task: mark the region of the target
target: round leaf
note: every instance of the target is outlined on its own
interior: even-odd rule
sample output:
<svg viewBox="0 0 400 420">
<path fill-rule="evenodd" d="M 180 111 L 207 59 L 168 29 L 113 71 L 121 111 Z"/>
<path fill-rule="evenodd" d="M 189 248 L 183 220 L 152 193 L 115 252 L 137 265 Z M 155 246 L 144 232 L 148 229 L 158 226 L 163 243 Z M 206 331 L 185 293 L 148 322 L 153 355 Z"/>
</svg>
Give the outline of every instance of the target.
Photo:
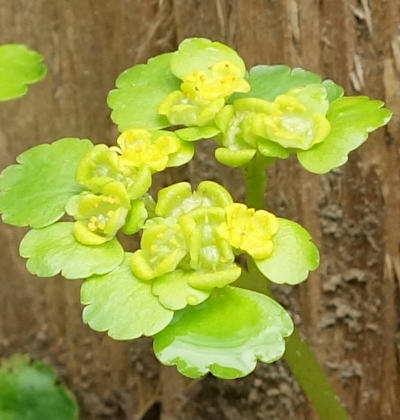
<svg viewBox="0 0 400 420">
<path fill-rule="evenodd" d="M 231 379 L 245 376 L 253 371 L 258 360 L 268 363 L 278 360 L 283 354 L 285 349 L 284 337 L 289 336 L 293 330 L 293 324 L 287 312 L 276 302 L 267 296 L 247 290 L 227 286 L 223 289 L 215 290 L 208 300 L 197 306 L 187 308 L 175 314 L 173 321 L 168 327 L 154 337 L 154 350 L 156 357 L 165 365 L 176 365 L 178 370 L 184 375 L 193 378 L 199 377 L 209 372 L 218 377 L 226 379 Z"/>
<path fill-rule="evenodd" d="M 34 83 L 44 78 L 47 71 L 45 66 L 42 62 L 43 58 L 40 54 L 35 51 L 28 49 L 25 45 L 17 44 L 6 44 L 0 46 L 0 101 L 4 101 L 20 97 L 26 94 L 27 90 L 27 85 Z"/>
<path fill-rule="evenodd" d="M 264 99 L 265 100 L 272 101 L 279 95 L 284 93 L 293 88 L 321 82 L 321 80 L 319 76 L 311 72 L 298 68 L 290 69 L 289 67 L 282 65 L 256 65 L 250 71 L 247 80 L 251 87 L 250 91 L 246 93 L 239 93 L 232 95 L 229 102 L 233 102 L 235 99 L 247 97 Z"/>
<path fill-rule="evenodd" d="M 328 137 L 308 151 L 297 152 L 297 156 L 302 166 L 311 172 L 319 174 L 325 173 L 336 167 L 340 166 L 347 162 L 349 153 L 361 145 L 367 138 L 369 133 L 382 126 L 388 123 L 392 114 L 389 110 L 383 107 L 384 103 L 378 100 L 371 100 L 367 97 L 363 96 L 357 97 L 343 97 L 338 99 L 331 104 L 327 117 L 331 125 L 331 130 Z"/>
<path fill-rule="evenodd" d="M 186 141 L 196 141 L 202 139 L 207 139 L 216 136 L 221 132 L 218 128 L 211 126 L 204 126 L 202 127 L 193 127 L 183 128 L 175 131 L 175 134 L 183 140 Z"/>
<path fill-rule="evenodd" d="M 295 222 L 285 219 L 279 218 L 279 229 L 272 239 L 273 245 L 273 250 L 271 256 L 263 260 L 254 260 L 259 270 L 271 281 L 280 284 L 297 284 L 303 281 L 307 278 L 309 271 L 315 270 L 319 264 L 319 253 L 317 248 L 311 241 L 311 237 L 305 229 Z"/>
<path fill-rule="evenodd" d="M 188 74 L 194 71 L 200 71 L 208 69 L 211 66 L 216 63 L 224 61 L 228 61 L 239 67 L 243 74 L 245 73 L 245 64 L 238 54 L 231 48 L 219 42 L 213 42 L 205 38 L 187 38 L 179 45 L 179 49 L 173 54 L 170 65 L 172 73 L 179 78 L 182 79 Z"/>
<path fill-rule="evenodd" d="M 152 58 L 145 64 L 140 64 L 132 67 L 126 70 L 117 78 L 116 85 L 117 89 L 111 90 L 107 98 L 108 106 L 112 109 L 111 118 L 117 125 L 121 132 L 134 127 L 153 129 L 163 128 L 169 126 L 170 124 L 165 116 L 158 114 L 158 106 L 163 99 L 171 92 L 179 89 L 181 82 L 171 73 L 169 65 L 172 53 L 167 53 Z"/>
<path fill-rule="evenodd" d="M 173 316 L 173 312 L 163 307 L 151 291 L 151 283 L 138 280 L 131 271 L 130 264 L 131 254 L 126 252 L 124 262 L 112 272 L 102 276 L 94 276 L 86 280 L 81 286 L 81 301 L 83 305 L 88 305 L 83 312 L 83 321 L 96 331 L 107 331 L 109 336 L 118 340 L 127 340 L 136 338 L 143 335 L 150 336 L 160 331 L 169 324 Z"/>
<path fill-rule="evenodd" d="M 4 420 L 43 420 L 47 419 L 56 420 L 78 420 L 78 407 L 74 397 L 70 391 L 58 383 L 54 370 L 49 366 L 41 362 L 31 362 L 28 357 L 20 355 L 14 355 L 3 363 L 0 368 L 0 418 Z"/>
<path fill-rule="evenodd" d="M 40 228 L 53 223 L 65 214 L 65 206 L 70 197 L 80 193 L 83 189 L 75 182 L 75 174 L 79 161 L 93 146 L 89 140 L 83 140 L 75 138 L 65 138 L 49 144 L 42 144 L 26 151 L 17 157 L 18 164 L 7 167 L 0 175 L 0 212 L 5 223 L 18 226 L 30 226 L 36 228 Z"/>
<path fill-rule="evenodd" d="M 73 235 L 73 223 L 67 222 L 62 222 L 51 225 L 42 229 L 35 229 L 28 232 L 23 239 L 20 245 L 20 255 L 28 259 L 27 264 L 27 268 L 29 272 L 40 277 L 51 277 L 61 273 L 66 279 L 75 279 L 88 277 L 94 274 L 103 274 L 112 270 L 120 264 L 123 258 L 123 250 L 116 238 L 103 244 L 94 246 L 84 245 L 78 242 Z"/>
<path fill-rule="evenodd" d="M 171 310 L 177 310 L 185 308 L 188 305 L 198 305 L 210 296 L 211 290 L 201 290 L 191 287 L 188 282 L 189 278 L 188 274 L 180 270 L 175 270 L 175 271 L 159 277 L 153 281 L 152 290 L 153 294 L 158 297 L 162 305 Z"/>
</svg>

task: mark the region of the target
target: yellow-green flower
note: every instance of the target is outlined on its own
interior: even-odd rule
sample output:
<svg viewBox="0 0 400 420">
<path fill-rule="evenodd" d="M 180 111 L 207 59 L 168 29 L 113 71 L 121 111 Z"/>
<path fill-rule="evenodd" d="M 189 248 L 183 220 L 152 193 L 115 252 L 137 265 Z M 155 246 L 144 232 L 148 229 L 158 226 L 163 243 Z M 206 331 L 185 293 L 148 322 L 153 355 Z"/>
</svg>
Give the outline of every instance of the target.
<svg viewBox="0 0 400 420">
<path fill-rule="evenodd" d="M 174 270 L 187 253 L 185 240 L 181 228 L 174 220 L 162 219 L 154 219 L 145 224 L 141 242 L 141 248 L 133 253 L 131 261 L 131 268 L 133 273 L 141 280 L 151 280 Z"/>
<path fill-rule="evenodd" d="M 149 167 L 153 171 L 162 171 L 167 167 L 169 156 L 177 152 L 180 148 L 180 143 L 178 138 L 172 132 L 164 131 L 150 132 L 148 129 L 135 128 L 124 131 L 118 138 L 117 141 L 119 147 L 113 147 L 112 150 L 117 151 L 120 155 L 122 165 L 129 168 L 136 168 Z"/>
<path fill-rule="evenodd" d="M 253 120 L 252 125 L 254 134 L 264 138 L 278 143 L 282 146 L 288 148 L 294 148 L 306 150 L 325 139 L 329 133 L 330 129 L 330 124 L 325 116 L 329 107 L 326 90 L 322 84 L 312 84 L 302 88 L 295 88 L 282 95 L 277 96 L 274 101 L 275 109 L 269 114 L 261 114 L 262 118 L 257 122 L 258 114 Z"/>
<path fill-rule="evenodd" d="M 272 214 L 264 210 L 256 210 L 239 203 L 234 203 L 226 207 L 226 221 L 219 226 L 218 231 L 221 237 L 228 241 L 234 247 L 243 250 L 256 259 L 264 259 L 270 256 L 273 250 L 272 236 L 278 231 L 279 224 L 276 217 Z"/>
<path fill-rule="evenodd" d="M 162 115 L 166 115 L 171 124 L 177 125 L 194 126 L 203 126 L 210 123 L 218 112 L 221 110 L 225 103 L 225 98 L 235 92 L 248 92 L 250 87 L 243 77 L 242 70 L 231 62 L 227 61 L 222 61 L 212 65 L 208 69 L 199 71 L 192 71 L 185 76 L 179 90 L 171 92 L 159 105 L 158 112 Z"/>
<path fill-rule="evenodd" d="M 134 199 L 138 198 L 147 192 L 151 184 L 151 171 L 149 167 L 137 167 L 124 165 L 118 153 L 105 145 L 96 145 L 83 157 L 78 166 L 76 174 L 76 179 L 78 183 L 97 193 L 101 193 L 103 189 L 108 183 L 116 181 L 122 183 L 125 187 L 130 199 Z"/>
<path fill-rule="evenodd" d="M 67 204 L 67 213 L 76 219 L 73 231 L 76 239 L 83 244 L 88 245 L 99 245 L 113 239 L 117 232 L 125 223 L 126 217 L 130 208 L 130 201 L 124 185 L 119 182 L 110 182 L 104 188 L 102 194 L 95 194 L 88 192 L 84 192 L 79 195 L 72 197 Z"/>
<path fill-rule="evenodd" d="M 219 98 L 224 98 L 235 92 L 248 92 L 250 87 L 247 81 L 243 79 L 243 75 L 241 69 L 228 61 L 223 61 L 213 65 L 208 69 L 204 71 L 193 71 L 185 76 L 181 85 L 181 90 L 187 98 L 200 105 L 206 105 Z"/>
<path fill-rule="evenodd" d="M 252 159 L 257 151 L 268 157 L 286 158 L 291 151 L 300 151 L 307 150 L 320 143 L 327 137 L 331 129 L 330 124 L 326 116 L 329 106 L 326 89 L 322 84 L 310 84 L 306 86 L 292 89 L 270 101 L 258 98 L 246 98 L 238 99 L 231 105 L 226 106 L 215 116 L 215 123 L 222 133 L 221 138 L 222 147 L 216 150 L 216 158 L 223 163 L 232 166 L 240 166 Z"/>
</svg>

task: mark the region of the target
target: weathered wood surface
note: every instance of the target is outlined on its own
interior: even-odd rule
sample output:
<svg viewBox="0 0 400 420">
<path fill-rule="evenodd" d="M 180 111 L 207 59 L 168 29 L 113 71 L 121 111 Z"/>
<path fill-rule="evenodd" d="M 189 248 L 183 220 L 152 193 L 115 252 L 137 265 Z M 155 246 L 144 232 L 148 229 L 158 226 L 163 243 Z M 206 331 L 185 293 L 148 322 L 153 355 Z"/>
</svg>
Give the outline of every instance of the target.
<svg viewBox="0 0 400 420">
<path fill-rule="evenodd" d="M 174 49 L 180 40 L 189 36 L 204 36 L 224 41 L 236 47 L 249 66 L 259 63 L 285 63 L 315 71 L 342 84 L 349 93 L 360 93 L 384 99 L 397 114 L 400 109 L 400 3 L 396 0 L 150 0 L 146 1 L 132 0 L 0 0 L 0 42 L 23 42 L 45 54 L 50 71 L 46 80 L 32 87 L 26 98 L 0 105 L 0 167 L 13 162 L 16 155 L 28 147 L 67 136 L 87 137 L 97 142 L 112 142 L 117 135 L 104 100 L 116 77 L 122 70 L 155 54 Z M 400 345 L 399 300 L 400 164 L 399 147 L 400 119 L 396 115 L 386 130 L 380 130 L 358 151 L 353 153 L 346 167 L 321 177 L 306 174 L 295 162 L 281 162 L 270 170 L 269 208 L 284 216 L 296 218 L 311 230 L 321 250 L 322 262 L 320 269 L 303 286 L 280 289 L 280 300 L 291 310 L 350 412 L 356 420 L 400 419 L 399 349 Z M 28 275 L 17 250 L 23 231 L 1 225 L 0 260 L 0 352 L 2 357 L 14 352 L 26 352 L 54 363 L 79 399 L 83 420 L 112 419 L 191 419 L 247 419 L 311 419 L 315 416 L 283 363 L 261 367 L 250 377 L 228 383 L 209 378 L 196 382 L 184 380 L 171 369 L 161 369 L 151 354 L 150 341 L 146 339 L 129 343 L 115 342 L 86 328 L 80 321 L 79 282 L 56 279 L 38 279 Z M 237 192 L 239 177 L 235 171 L 221 168 L 205 153 L 212 145 L 204 143 L 194 163 L 158 178 L 157 186 L 179 179 L 218 179 Z"/>
</svg>

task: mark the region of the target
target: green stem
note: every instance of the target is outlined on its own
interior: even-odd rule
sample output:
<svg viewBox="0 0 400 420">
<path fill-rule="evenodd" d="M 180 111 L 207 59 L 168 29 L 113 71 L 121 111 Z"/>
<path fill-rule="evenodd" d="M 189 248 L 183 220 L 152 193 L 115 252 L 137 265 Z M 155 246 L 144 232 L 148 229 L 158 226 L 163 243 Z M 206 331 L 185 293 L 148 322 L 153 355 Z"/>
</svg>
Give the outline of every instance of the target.
<svg viewBox="0 0 400 420">
<path fill-rule="evenodd" d="M 294 376 L 301 386 L 321 420 L 349 420 L 348 416 L 335 393 L 322 368 L 312 351 L 305 341 L 300 336 L 299 332 L 295 329 L 293 333 L 286 341 L 286 349 L 284 357 Z M 264 193 L 267 182 L 266 173 L 266 162 L 259 159 L 254 159 L 243 169 L 246 192 L 246 202 L 249 207 L 260 208 L 264 208 Z M 249 257 L 247 279 L 252 283 L 253 289 L 267 295 L 271 295 L 268 285 L 264 278 Z"/>
</svg>

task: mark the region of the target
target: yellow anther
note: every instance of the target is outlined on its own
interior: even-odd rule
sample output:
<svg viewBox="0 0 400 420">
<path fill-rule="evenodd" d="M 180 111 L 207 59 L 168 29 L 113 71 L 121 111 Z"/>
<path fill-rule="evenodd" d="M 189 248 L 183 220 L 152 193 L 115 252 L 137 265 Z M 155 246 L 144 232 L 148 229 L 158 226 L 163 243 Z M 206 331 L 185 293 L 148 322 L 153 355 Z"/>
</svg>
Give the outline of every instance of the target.
<svg viewBox="0 0 400 420">
<path fill-rule="evenodd" d="M 187 98 L 201 105 L 207 104 L 212 102 L 219 98 L 224 98 L 235 92 L 247 92 L 251 89 L 249 85 L 242 77 L 241 70 L 233 64 L 227 61 L 223 61 L 215 64 L 205 71 L 194 71 L 185 76 L 181 85 L 181 90 Z"/>
</svg>

